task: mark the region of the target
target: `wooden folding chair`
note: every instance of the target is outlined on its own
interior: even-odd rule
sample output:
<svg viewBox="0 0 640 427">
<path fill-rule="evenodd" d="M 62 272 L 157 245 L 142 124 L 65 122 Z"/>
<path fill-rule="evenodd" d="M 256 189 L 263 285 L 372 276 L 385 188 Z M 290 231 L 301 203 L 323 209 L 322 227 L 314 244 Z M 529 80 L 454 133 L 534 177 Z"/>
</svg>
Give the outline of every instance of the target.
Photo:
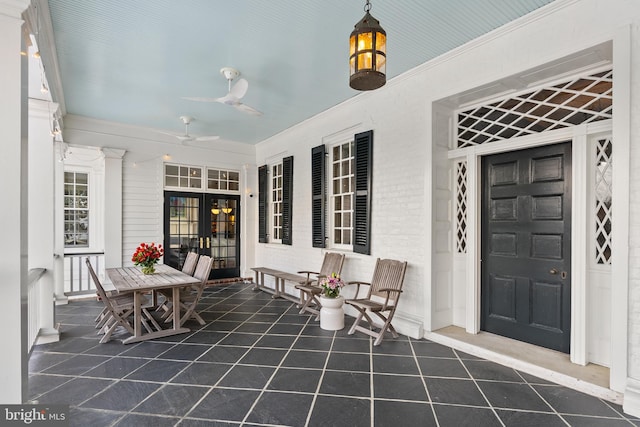
<svg viewBox="0 0 640 427">
<path fill-rule="evenodd" d="M 356 298 L 344 301 L 355 308 L 359 313 L 347 334 L 354 334 L 356 330 L 376 338 L 374 345 L 380 345 L 387 329 L 395 339 L 398 335 L 391 323 L 396 309 L 398 300 L 401 294 L 407 262 L 385 259 L 377 259 L 371 283 L 356 281 L 348 282 L 357 285 Z M 360 289 L 360 285 L 368 285 L 369 289 L 366 297 L 357 299 Z M 368 314 L 374 314 L 384 323 L 377 332 L 377 327 Z M 360 326 L 363 317 L 368 321 L 369 327 Z"/>
<path fill-rule="evenodd" d="M 340 274 L 344 263 L 345 255 L 343 254 L 327 252 L 324 257 L 323 263 L 319 272 L 307 271 L 299 271 L 298 274 L 307 274 L 307 281 L 294 287 L 300 291 L 300 304 L 299 302 L 300 313 L 309 312 L 318 315 L 321 305 L 318 298 L 322 292 L 322 288 L 318 285 L 318 280 L 324 277 L 328 277 L 333 273 Z M 315 279 L 310 278 L 312 274 L 317 276 Z"/>
<path fill-rule="evenodd" d="M 192 286 L 183 296 L 181 292 L 181 308 L 186 310 L 182 316 L 180 321 L 181 327 L 189 318 L 194 318 L 200 325 L 204 325 L 206 323 L 199 314 L 195 310 L 198 303 L 202 295 L 205 285 L 209 278 L 209 276 L 213 263 L 213 258 L 204 255 L 199 258 L 193 277 L 200 280 L 200 283 Z"/>
<path fill-rule="evenodd" d="M 193 276 L 198 260 L 198 253 L 189 251 L 187 255 L 181 271 L 186 274 Z M 165 310 L 165 315 L 161 316 L 164 318 L 167 317 L 166 313 L 171 310 L 170 303 L 170 299 L 172 295 L 172 290 L 159 290 L 157 293 L 161 294 L 164 298 L 164 300 L 157 307 L 156 311 Z"/>
<path fill-rule="evenodd" d="M 203 318 L 199 315 L 195 309 L 202 295 L 204 288 L 209 276 L 213 263 L 213 258 L 202 254 L 199 258 L 193 277 L 201 281 L 197 284 L 180 289 L 180 308 L 185 311 L 180 320 L 181 327 L 187 320 L 194 318 L 201 326 L 206 323 Z M 163 316 L 165 323 L 170 322 L 173 311 L 173 300 L 172 307 Z"/>
<path fill-rule="evenodd" d="M 191 275 L 193 275 L 198 261 L 198 254 L 195 252 L 188 252 L 184 263 L 181 271 L 186 274 Z"/>
<path fill-rule="evenodd" d="M 133 294 L 118 294 L 110 295 L 105 291 L 88 258 L 85 261 L 88 270 L 96 288 L 98 295 L 105 306 L 106 312 L 98 322 L 99 331 L 98 334 L 105 334 L 99 343 L 105 343 L 110 341 L 112 333 L 119 326 L 123 327 L 132 334 L 134 334 L 133 326 L 128 319 L 134 313 L 134 299 Z M 159 331 L 160 327 L 147 310 L 143 306 L 142 315 L 146 317 L 141 322 L 148 332 L 152 331 L 147 320 L 148 318 Z"/>
</svg>

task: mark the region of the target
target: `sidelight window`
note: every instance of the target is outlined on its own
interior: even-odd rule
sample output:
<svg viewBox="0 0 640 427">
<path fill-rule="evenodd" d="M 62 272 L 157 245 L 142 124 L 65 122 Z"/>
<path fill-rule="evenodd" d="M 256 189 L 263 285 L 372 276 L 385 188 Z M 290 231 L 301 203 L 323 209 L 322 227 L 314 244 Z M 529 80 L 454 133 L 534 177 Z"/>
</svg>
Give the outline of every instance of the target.
<svg viewBox="0 0 640 427">
<path fill-rule="evenodd" d="M 75 172 L 64 172 L 64 225 L 65 247 L 89 247 L 89 177 L 87 173 Z"/>
</svg>

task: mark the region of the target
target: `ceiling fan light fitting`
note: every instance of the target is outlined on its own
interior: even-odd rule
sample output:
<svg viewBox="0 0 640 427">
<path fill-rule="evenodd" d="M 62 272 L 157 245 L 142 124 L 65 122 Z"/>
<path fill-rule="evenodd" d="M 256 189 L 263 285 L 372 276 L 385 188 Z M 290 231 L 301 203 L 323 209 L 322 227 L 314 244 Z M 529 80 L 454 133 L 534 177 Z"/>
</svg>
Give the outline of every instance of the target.
<svg viewBox="0 0 640 427">
<path fill-rule="evenodd" d="M 236 69 L 232 67 L 225 67 L 221 68 L 220 73 L 228 80 L 233 80 L 239 76 L 240 72 Z"/>
</svg>

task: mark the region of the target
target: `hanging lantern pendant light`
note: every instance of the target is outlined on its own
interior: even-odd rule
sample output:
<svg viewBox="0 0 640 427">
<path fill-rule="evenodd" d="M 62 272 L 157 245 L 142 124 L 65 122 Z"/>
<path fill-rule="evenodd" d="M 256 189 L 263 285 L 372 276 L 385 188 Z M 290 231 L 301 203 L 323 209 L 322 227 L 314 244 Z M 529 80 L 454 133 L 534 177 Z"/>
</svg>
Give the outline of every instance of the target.
<svg viewBox="0 0 640 427">
<path fill-rule="evenodd" d="M 367 0 L 364 8 L 365 12 L 365 16 L 356 24 L 353 31 L 350 36 L 350 78 L 349 85 L 354 89 L 363 91 L 376 89 L 382 86 L 386 83 L 386 33 L 379 23 L 379 21 L 370 15 L 371 4 Z"/>
</svg>

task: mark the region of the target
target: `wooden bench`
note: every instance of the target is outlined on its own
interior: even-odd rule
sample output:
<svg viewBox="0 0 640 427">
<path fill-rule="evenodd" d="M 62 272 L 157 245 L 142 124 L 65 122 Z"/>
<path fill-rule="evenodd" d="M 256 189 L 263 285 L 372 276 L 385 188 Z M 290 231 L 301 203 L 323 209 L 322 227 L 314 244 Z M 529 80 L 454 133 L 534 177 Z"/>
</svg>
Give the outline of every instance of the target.
<svg viewBox="0 0 640 427">
<path fill-rule="evenodd" d="M 256 285 L 253 290 L 262 290 L 273 294 L 273 298 L 283 298 L 300 305 L 300 297 L 295 297 L 285 292 L 285 282 L 288 281 L 298 284 L 302 284 L 307 283 L 307 277 L 300 275 L 286 272 L 265 267 L 255 267 L 250 269 L 255 271 L 255 281 Z M 275 281 L 275 290 L 265 286 L 264 279 L 265 275 L 274 277 Z"/>
</svg>

